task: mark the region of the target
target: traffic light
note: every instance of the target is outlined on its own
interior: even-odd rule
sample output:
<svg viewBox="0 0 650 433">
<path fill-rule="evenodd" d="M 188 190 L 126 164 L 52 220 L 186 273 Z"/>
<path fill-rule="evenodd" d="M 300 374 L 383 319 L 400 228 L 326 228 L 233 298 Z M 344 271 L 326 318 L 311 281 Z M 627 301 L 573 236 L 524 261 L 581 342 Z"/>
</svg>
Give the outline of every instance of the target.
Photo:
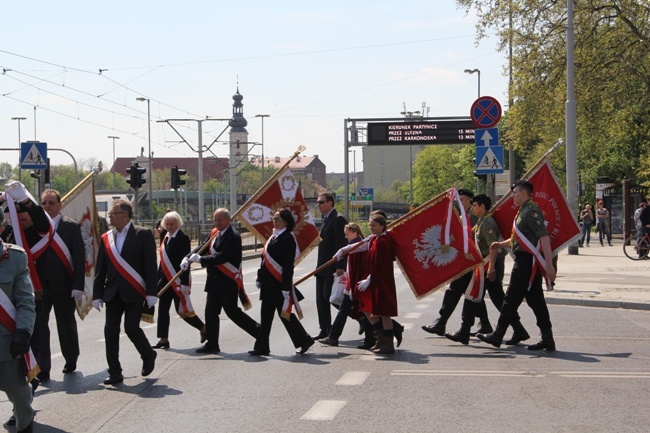
<svg viewBox="0 0 650 433">
<path fill-rule="evenodd" d="M 181 186 L 186 184 L 186 180 L 181 178 L 182 175 L 183 177 L 186 173 L 186 169 L 181 169 L 174 165 L 171 169 L 171 185 L 172 189 L 179 189 Z"/>
<path fill-rule="evenodd" d="M 130 175 L 128 180 L 127 178 L 127 183 L 134 189 L 139 189 L 145 182 L 146 184 L 146 179 L 143 178 L 143 174 L 146 173 L 146 169 L 142 167 L 139 167 L 138 163 L 134 163 L 131 167 L 127 168 L 126 171 Z"/>
<path fill-rule="evenodd" d="M 51 187 L 51 179 L 50 162 L 50 158 L 47 158 L 47 168 L 45 169 L 44 176 L 44 183 L 46 187 L 47 188 Z"/>
</svg>

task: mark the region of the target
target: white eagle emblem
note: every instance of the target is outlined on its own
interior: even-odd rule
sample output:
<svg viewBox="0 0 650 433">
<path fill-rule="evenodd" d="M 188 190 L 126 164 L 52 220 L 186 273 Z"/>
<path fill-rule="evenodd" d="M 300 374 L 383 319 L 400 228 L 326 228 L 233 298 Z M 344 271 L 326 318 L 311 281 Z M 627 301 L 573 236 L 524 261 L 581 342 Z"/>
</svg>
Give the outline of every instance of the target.
<svg viewBox="0 0 650 433">
<path fill-rule="evenodd" d="M 412 241 L 415 246 L 414 253 L 416 259 L 422 264 L 424 269 L 429 269 L 429 262 L 439 267 L 450 263 L 457 257 L 458 250 L 450 245 L 443 245 L 441 242 L 441 235 L 442 229 L 441 225 L 434 225 L 423 232 L 420 236 L 421 242 L 416 239 Z M 453 237 L 450 237 L 450 242 L 453 242 Z"/>
</svg>

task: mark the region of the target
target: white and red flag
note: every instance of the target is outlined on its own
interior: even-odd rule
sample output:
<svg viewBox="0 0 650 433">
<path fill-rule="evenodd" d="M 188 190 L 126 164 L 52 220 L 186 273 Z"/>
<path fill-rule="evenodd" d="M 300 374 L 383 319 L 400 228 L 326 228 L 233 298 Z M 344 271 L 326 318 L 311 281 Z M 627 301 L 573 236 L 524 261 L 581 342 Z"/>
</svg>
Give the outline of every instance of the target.
<svg viewBox="0 0 650 433">
<path fill-rule="evenodd" d="M 453 208 L 453 202 L 457 197 L 456 189 L 452 188 L 446 194 L 441 194 L 437 200 L 433 200 L 419 211 L 417 209 L 403 219 L 392 224 L 390 234 L 395 246 L 399 265 L 416 298 L 420 299 L 436 290 L 448 282 L 479 266 L 483 260 L 467 227 L 467 219 L 464 214 L 460 217 Z"/>
<path fill-rule="evenodd" d="M 275 212 L 286 208 L 291 212 L 295 221 L 293 233 L 297 243 L 295 264 L 299 263 L 311 250 L 319 244 L 321 240 L 313 219 L 305 201 L 297 179 L 293 175 L 288 168 L 277 176 L 277 180 L 266 185 L 239 210 L 238 220 L 264 244 L 269 239 L 273 232 L 273 224 L 272 219 Z"/>
<path fill-rule="evenodd" d="M 555 177 L 549 162 L 547 160 L 526 179 L 533 184 L 534 191 L 531 199 L 539 207 L 543 214 L 550 240 L 551 248 L 554 255 L 558 253 L 561 249 L 573 242 L 580 236 L 581 232 L 576 220 L 572 214 L 567 201 Z M 513 201 L 512 194 L 508 192 L 507 198 L 500 201 L 491 213 L 498 224 L 501 236 L 505 239 L 511 238 L 513 223 L 518 210 Z"/>
<path fill-rule="evenodd" d="M 84 296 L 75 301 L 78 316 L 83 320 L 88 313 L 92 309 L 93 291 L 93 284 L 95 272 L 95 266 L 99 245 L 99 236 L 97 211 L 95 197 L 95 192 L 94 175 L 91 173 L 61 199 L 62 203 L 61 213 L 66 216 L 75 220 L 79 224 L 84 245 L 85 253 L 85 267 Z"/>
</svg>

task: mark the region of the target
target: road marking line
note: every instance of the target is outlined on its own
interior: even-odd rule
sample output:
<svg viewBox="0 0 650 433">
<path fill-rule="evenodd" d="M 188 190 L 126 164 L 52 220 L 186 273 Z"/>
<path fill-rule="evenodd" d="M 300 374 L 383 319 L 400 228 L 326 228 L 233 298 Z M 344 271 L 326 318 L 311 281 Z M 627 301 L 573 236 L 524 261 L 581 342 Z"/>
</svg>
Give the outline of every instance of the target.
<svg viewBox="0 0 650 433">
<path fill-rule="evenodd" d="M 142 329 L 148 329 L 153 328 L 157 326 L 157 324 L 153 323 L 155 324 L 150 324 L 145 326 L 141 326 Z"/>
<path fill-rule="evenodd" d="M 415 306 L 415 309 L 428 309 L 429 307 L 429 305 L 421 304 L 419 304 Z"/>
<path fill-rule="evenodd" d="M 417 319 L 421 317 L 422 315 L 422 313 L 410 312 L 412 313 L 408 313 L 403 316 L 406 319 Z"/>
<path fill-rule="evenodd" d="M 451 376 L 496 377 L 545 377 L 545 375 L 532 372 L 520 371 L 474 371 L 470 370 L 466 371 L 444 370 L 394 370 L 390 375 L 399 376 Z"/>
<path fill-rule="evenodd" d="M 351 386 L 362 385 L 369 376 L 371 372 L 347 372 L 334 384 L 338 385 Z"/>
<path fill-rule="evenodd" d="M 329 420 L 333 420 L 340 410 L 346 405 L 347 401 L 324 400 L 320 400 L 313 405 L 308 412 L 303 415 L 300 419 L 307 420 L 320 420 L 324 421 Z"/>
<path fill-rule="evenodd" d="M 588 372 L 590 371 L 580 372 L 576 371 L 570 372 L 550 372 L 551 375 L 557 375 L 563 377 L 580 378 L 578 377 L 595 378 L 643 378 L 650 379 L 650 372 Z"/>
<path fill-rule="evenodd" d="M 126 334 L 122 333 L 120 333 L 119 337 L 121 338 L 126 337 Z M 103 338 L 99 340 L 96 341 L 101 342 L 105 342 L 105 339 Z"/>
</svg>

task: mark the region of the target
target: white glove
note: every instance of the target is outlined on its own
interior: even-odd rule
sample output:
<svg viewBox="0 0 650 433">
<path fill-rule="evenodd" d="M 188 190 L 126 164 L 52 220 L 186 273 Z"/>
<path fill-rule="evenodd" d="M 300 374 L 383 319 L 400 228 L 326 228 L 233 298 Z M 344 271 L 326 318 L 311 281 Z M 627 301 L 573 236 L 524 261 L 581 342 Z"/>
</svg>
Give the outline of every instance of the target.
<svg viewBox="0 0 650 433">
<path fill-rule="evenodd" d="M 92 306 L 98 311 L 100 311 L 104 304 L 102 299 L 96 299 L 92 301 Z"/>
<path fill-rule="evenodd" d="M 261 289 L 262 286 L 260 281 L 258 280 L 257 279 L 255 283 L 257 288 L 257 289 Z"/>
<path fill-rule="evenodd" d="M 347 253 L 347 247 L 344 247 L 340 249 L 335 253 L 334 258 L 336 258 L 337 261 L 340 261 L 343 256 L 343 255 Z"/>
<path fill-rule="evenodd" d="M 191 294 L 191 290 L 190 286 L 186 285 L 181 285 L 180 288 L 183 295 L 188 296 Z"/>
<path fill-rule="evenodd" d="M 189 258 L 189 262 L 196 263 L 200 262 L 201 258 L 200 254 L 194 253 L 192 254 L 191 254 Z"/>
<path fill-rule="evenodd" d="M 85 292 L 84 291 L 76 290 L 72 290 L 72 292 L 71 297 L 72 297 L 76 300 L 80 299 L 84 296 Z"/>
<path fill-rule="evenodd" d="M 186 257 L 184 257 L 180 265 L 181 270 L 186 271 L 189 269 L 190 265 L 189 259 Z"/>
<path fill-rule="evenodd" d="M 157 296 L 146 296 L 146 298 L 147 306 L 150 308 L 154 306 L 157 302 L 158 300 Z"/>
<path fill-rule="evenodd" d="M 359 282 L 358 285 L 357 289 L 362 292 L 366 290 L 369 286 L 371 281 L 371 277 L 369 274 L 368 278 L 365 279 Z"/>
<path fill-rule="evenodd" d="M 22 183 L 18 181 L 10 181 L 5 185 L 6 193 L 12 197 L 16 203 L 20 203 L 29 198 L 28 192 L 27 191 Z"/>
</svg>

